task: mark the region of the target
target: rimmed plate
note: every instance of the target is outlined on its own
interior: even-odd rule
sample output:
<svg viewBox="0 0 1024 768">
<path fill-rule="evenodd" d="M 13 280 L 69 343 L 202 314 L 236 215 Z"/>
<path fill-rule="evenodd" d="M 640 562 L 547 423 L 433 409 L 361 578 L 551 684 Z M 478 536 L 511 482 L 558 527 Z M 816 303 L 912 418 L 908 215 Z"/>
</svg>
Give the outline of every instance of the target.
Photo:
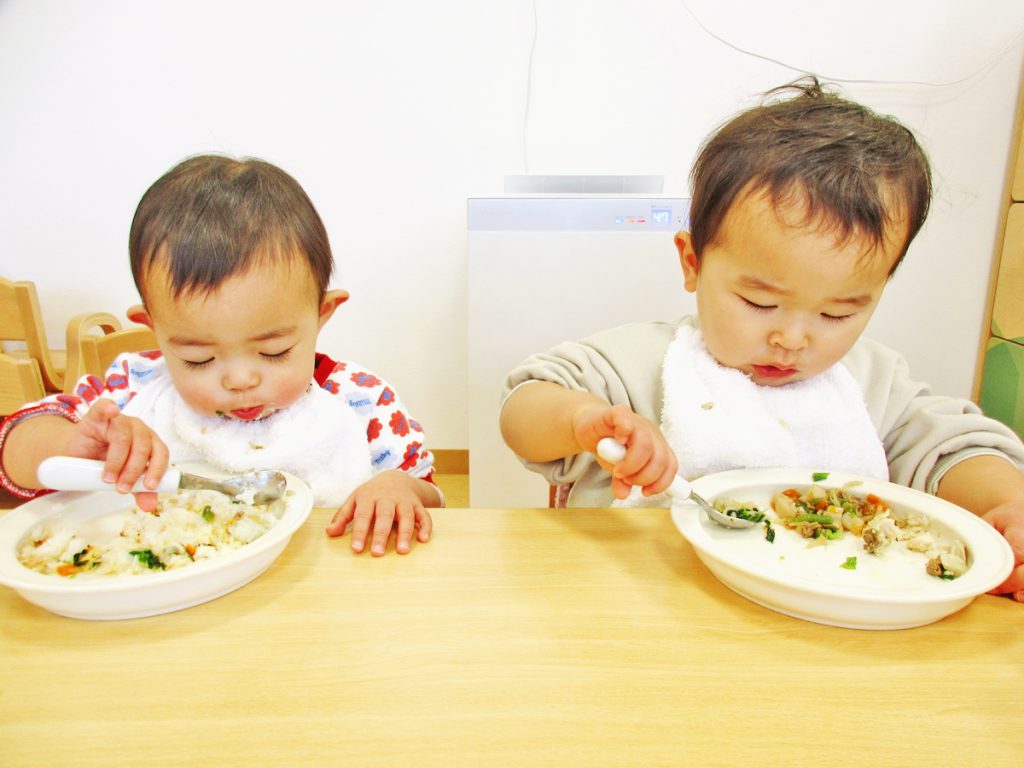
<svg viewBox="0 0 1024 768">
<path fill-rule="evenodd" d="M 674 523 L 712 573 L 726 586 L 751 601 L 788 615 L 819 623 L 859 629 L 898 629 L 926 625 L 961 609 L 977 596 L 999 585 L 1013 570 L 1013 551 L 999 533 L 982 519 L 944 500 L 899 485 L 835 471 L 818 484 L 827 488 L 857 483 L 851 490 L 860 495 L 874 493 L 895 509 L 921 513 L 929 518 L 929 530 L 940 542 L 958 538 L 967 545 L 968 571 L 950 582 L 926 574 L 926 557 L 895 542 L 878 556 L 865 552 L 860 538 L 850 534 L 814 547 L 794 532 L 776 524 L 774 542 L 768 543 L 763 525 L 748 529 L 725 529 L 713 524 L 691 503 L 675 504 L 671 513 Z M 721 498 L 754 503 L 775 519 L 769 503 L 774 494 L 788 488 L 803 489 L 814 483 L 811 469 L 787 468 L 758 470 L 735 470 L 704 476 L 693 483 L 695 491 L 711 502 Z M 855 569 L 842 568 L 848 557 L 857 557 Z"/>
<path fill-rule="evenodd" d="M 294 532 L 307 518 L 313 506 L 313 497 L 307 483 L 285 472 L 287 482 L 284 515 L 273 527 L 255 541 L 223 555 L 172 570 L 135 575 L 131 574 L 72 579 L 38 573 L 22 565 L 17 558 L 17 548 L 26 534 L 37 524 L 58 513 L 69 524 L 82 523 L 130 508 L 132 500 L 114 492 L 58 492 L 34 499 L 0 517 L 0 583 L 12 588 L 28 601 L 56 614 L 79 619 L 107 620 L 135 618 L 176 611 L 214 599 L 247 584 L 266 570 L 283 550 Z M 187 471 L 212 477 L 223 477 L 225 473 L 200 464 L 179 467 Z"/>
</svg>

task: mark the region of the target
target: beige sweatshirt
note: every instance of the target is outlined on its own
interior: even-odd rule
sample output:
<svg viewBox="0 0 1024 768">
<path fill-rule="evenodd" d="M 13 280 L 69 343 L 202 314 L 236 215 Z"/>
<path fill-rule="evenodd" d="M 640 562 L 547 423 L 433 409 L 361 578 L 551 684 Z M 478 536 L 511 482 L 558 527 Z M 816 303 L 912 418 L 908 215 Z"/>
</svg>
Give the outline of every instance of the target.
<svg viewBox="0 0 1024 768">
<path fill-rule="evenodd" d="M 891 481 L 934 494 L 942 475 L 958 462 L 975 455 L 994 454 L 1012 461 L 1019 469 L 1024 469 L 1024 446 L 1014 432 L 1001 423 L 984 416 L 976 405 L 967 400 L 931 394 L 928 385 L 911 380 L 907 364 L 900 354 L 870 339 L 861 338 L 842 361 L 861 387 L 870 417 L 885 448 Z M 663 402 L 662 365 L 666 350 L 681 323 L 696 324 L 689 315 L 674 323 L 658 322 L 629 324 L 601 332 L 578 342 L 565 342 L 544 353 L 532 355 L 509 373 L 505 383 L 505 400 L 515 388 L 532 381 L 547 381 L 598 395 L 614 405 L 624 404 L 657 425 L 661 420 Z M 523 462 L 528 468 L 543 475 L 552 485 L 571 484 L 570 507 L 607 507 L 612 501 L 609 477 L 590 454 L 584 453 L 545 463 Z"/>
</svg>

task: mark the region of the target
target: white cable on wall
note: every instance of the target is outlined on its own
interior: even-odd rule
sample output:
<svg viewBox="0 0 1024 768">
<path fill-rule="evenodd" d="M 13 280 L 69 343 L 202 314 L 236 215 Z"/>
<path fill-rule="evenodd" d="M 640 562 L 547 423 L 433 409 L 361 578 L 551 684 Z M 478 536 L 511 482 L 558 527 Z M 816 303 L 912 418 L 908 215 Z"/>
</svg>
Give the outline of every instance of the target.
<svg viewBox="0 0 1024 768">
<path fill-rule="evenodd" d="M 1019 32 L 998 52 L 984 64 L 969 74 L 956 79 L 944 82 L 935 82 L 911 80 L 886 80 L 843 78 L 802 67 L 792 65 L 784 61 L 737 46 L 709 29 L 690 8 L 686 0 L 677 0 L 687 13 L 701 29 L 712 38 L 731 49 L 748 56 L 772 63 L 801 74 L 815 74 L 822 80 L 841 83 L 860 84 L 912 85 L 940 88 L 961 84 L 975 77 L 995 64 L 1024 40 L 1024 30 Z"/>
<path fill-rule="evenodd" d="M 538 23 L 537 0 L 531 0 L 533 21 L 533 28 L 527 67 L 527 75 L 522 133 L 523 167 L 524 174 L 529 174 L 528 149 L 528 140 L 527 136 L 532 94 L 532 83 L 534 58 L 538 34 Z"/>
<path fill-rule="evenodd" d="M 785 61 L 740 47 L 708 28 L 692 10 L 686 0 L 677 0 L 698 27 L 707 35 L 721 44 L 741 54 L 777 65 L 800 74 L 814 74 L 824 81 L 852 84 L 893 85 L 910 85 L 937 88 L 951 87 L 969 81 L 990 68 L 1024 42 L 1024 29 L 1019 32 L 1004 46 L 980 66 L 964 76 L 941 82 L 910 80 L 882 80 L 839 77 L 810 68 L 796 66 Z M 522 132 L 523 174 L 530 174 L 528 151 L 528 131 L 532 100 L 534 61 L 539 30 L 539 22 L 537 0 L 531 0 L 533 25 L 528 57 Z"/>
</svg>

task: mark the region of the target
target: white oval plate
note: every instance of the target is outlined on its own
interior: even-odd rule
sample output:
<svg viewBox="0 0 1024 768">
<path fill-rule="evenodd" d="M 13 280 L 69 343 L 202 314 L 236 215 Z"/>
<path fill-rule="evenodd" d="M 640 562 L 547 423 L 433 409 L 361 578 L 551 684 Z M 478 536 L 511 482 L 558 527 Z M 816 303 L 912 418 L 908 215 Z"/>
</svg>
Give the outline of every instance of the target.
<svg viewBox="0 0 1024 768">
<path fill-rule="evenodd" d="M 673 521 L 712 573 L 727 587 L 754 602 L 787 615 L 819 623 L 859 629 L 898 629 L 925 625 L 953 613 L 1006 579 L 1014 566 L 1013 552 L 1003 537 L 984 520 L 939 498 L 900 485 L 833 471 L 818 485 L 837 488 L 851 482 L 861 483 L 850 490 L 860 495 L 874 493 L 895 508 L 919 512 L 930 518 L 929 531 L 941 541 L 957 537 L 968 547 L 968 571 L 951 582 L 928 575 L 925 570 L 926 556 L 906 550 L 898 541 L 877 556 L 865 552 L 861 538 L 849 534 L 823 545 L 808 546 L 808 541 L 777 523 L 774 543 L 767 542 L 763 524 L 749 529 L 725 529 L 710 522 L 693 503 L 675 504 L 671 513 Z M 776 520 L 769 503 L 774 493 L 790 488 L 803 489 L 812 484 L 814 470 L 795 468 L 755 470 L 735 470 L 704 476 L 693 483 L 695 491 L 712 503 L 719 498 L 754 503 Z M 851 555 L 857 558 L 856 570 L 841 567 Z"/>
<path fill-rule="evenodd" d="M 313 506 L 312 492 L 304 481 L 285 472 L 288 481 L 285 511 L 278 523 L 256 540 L 223 555 L 172 570 L 142 574 L 127 574 L 74 579 L 38 573 L 22 565 L 17 558 L 17 548 L 23 538 L 34 526 L 53 515 L 60 514 L 66 523 L 84 522 L 129 509 L 133 500 L 114 492 L 55 492 L 30 501 L 0 517 L 0 583 L 13 588 L 27 600 L 51 612 L 72 618 L 102 620 L 135 618 L 170 612 L 197 605 L 228 593 L 248 583 L 265 571 L 283 550 L 294 532 L 307 518 Z M 211 477 L 223 477 L 226 473 L 201 465 L 184 465 L 180 469 Z"/>
</svg>

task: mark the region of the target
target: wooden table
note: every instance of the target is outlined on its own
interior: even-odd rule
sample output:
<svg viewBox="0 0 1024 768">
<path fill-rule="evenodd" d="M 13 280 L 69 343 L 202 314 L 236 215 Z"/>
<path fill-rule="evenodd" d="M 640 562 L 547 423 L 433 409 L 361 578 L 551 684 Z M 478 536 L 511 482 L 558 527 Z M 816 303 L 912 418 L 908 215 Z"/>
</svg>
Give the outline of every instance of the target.
<svg viewBox="0 0 1024 768">
<path fill-rule="evenodd" d="M 715 765 L 1020 766 L 1024 755 L 1024 606 L 986 595 L 939 623 L 911 630 L 878 632 L 838 629 L 789 618 L 748 602 L 714 580 L 662 510 L 447 510 L 435 512 L 435 540 L 404 557 L 352 556 L 346 539 L 328 540 L 322 533 L 330 512 L 317 509 L 272 568 L 250 585 L 215 601 L 173 614 L 120 622 L 88 622 L 57 617 L 33 606 L 9 589 L 0 589 L 0 766 L 316 766 L 349 765 L 596 766 Z"/>
</svg>

